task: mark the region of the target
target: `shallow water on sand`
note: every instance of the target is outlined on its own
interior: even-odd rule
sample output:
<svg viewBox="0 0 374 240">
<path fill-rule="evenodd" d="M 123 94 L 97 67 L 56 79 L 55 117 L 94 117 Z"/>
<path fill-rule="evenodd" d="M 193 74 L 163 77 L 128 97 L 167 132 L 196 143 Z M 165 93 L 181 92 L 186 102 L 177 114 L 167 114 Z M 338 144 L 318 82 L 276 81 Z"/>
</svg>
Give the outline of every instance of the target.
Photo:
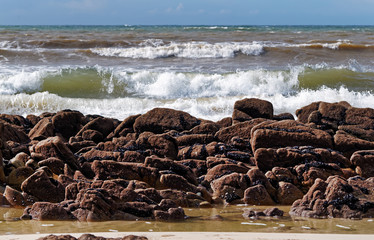
<svg viewBox="0 0 374 240">
<path fill-rule="evenodd" d="M 259 219 L 247 219 L 242 216 L 245 209 L 257 209 L 262 210 L 267 207 L 241 206 L 227 206 L 207 209 L 184 209 L 189 218 L 185 221 L 177 222 L 141 221 L 117 221 L 95 222 L 57 221 L 23 221 L 17 219 L 22 215 L 23 209 L 5 208 L 0 208 L 0 235 L 16 234 L 55 233 L 114 232 L 173 232 L 185 231 L 192 232 L 253 232 L 308 233 L 365 234 L 374 234 L 374 219 L 353 220 L 345 219 L 320 219 L 292 218 L 288 215 L 289 207 L 277 207 L 285 211 L 285 216 L 280 218 L 275 218 L 263 217 Z"/>
</svg>

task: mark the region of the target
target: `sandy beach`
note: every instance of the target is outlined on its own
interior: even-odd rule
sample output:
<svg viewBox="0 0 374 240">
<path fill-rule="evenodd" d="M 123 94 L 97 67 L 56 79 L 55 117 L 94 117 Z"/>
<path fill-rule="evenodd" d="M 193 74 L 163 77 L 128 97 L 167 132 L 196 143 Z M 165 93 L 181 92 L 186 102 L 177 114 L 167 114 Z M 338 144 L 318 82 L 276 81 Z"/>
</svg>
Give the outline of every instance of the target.
<svg viewBox="0 0 374 240">
<path fill-rule="evenodd" d="M 239 240 L 289 240 L 313 240 L 317 239 L 334 240 L 346 240 L 351 239 L 370 240 L 374 238 L 374 235 L 342 234 L 313 234 L 291 233 L 260 233 L 216 232 L 149 232 L 145 233 L 141 232 L 125 232 L 111 233 L 106 232 L 102 233 L 95 233 L 94 236 L 112 237 L 110 238 L 121 237 L 129 235 L 145 236 L 150 240 L 188 240 L 193 239 L 197 240 L 201 239 L 220 240 L 226 239 Z M 1 240 L 35 240 L 50 234 L 26 234 L 24 235 L 6 235 L 0 236 Z M 83 234 L 78 234 L 69 234 L 77 238 Z M 58 236 L 63 234 L 54 234 Z"/>
</svg>

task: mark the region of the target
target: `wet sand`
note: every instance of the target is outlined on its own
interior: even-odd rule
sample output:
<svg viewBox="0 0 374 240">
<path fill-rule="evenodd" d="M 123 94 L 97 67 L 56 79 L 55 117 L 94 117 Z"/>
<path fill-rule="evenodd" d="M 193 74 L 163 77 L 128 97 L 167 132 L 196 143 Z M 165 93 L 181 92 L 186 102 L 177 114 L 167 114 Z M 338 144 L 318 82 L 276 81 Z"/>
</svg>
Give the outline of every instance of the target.
<svg viewBox="0 0 374 240">
<path fill-rule="evenodd" d="M 258 240 L 313 240 L 317 239 L 332 240 L 346 240 L 351 239 L 370 240 L 374 239 L 374 235 L 352 234 L 314 234 L 292 233 L 243 233 L 221 232 L 153 232 L 149 233 L 137 232 L 119 232 L 117 233 L 95 233 L 94 236 L 113 237 L 121 237 L 133 234 L 139 236 L 144 236 L 151 240 L 188 240 L 192 239 L 197 240 L 201 239 L 208 240 L 206 239 L 219 240 L 227 239 L 238 240 L 251 240 L 249 239 Z M 1 240 L 35 240 L 41 237 L 46 236 L 50 234 L 27 234 L 23 235 L 4 235 L 0 236 Z M 76 234 L 69 234 L 77 238 L 83 234 L 82 233 Z"/>
</svg>

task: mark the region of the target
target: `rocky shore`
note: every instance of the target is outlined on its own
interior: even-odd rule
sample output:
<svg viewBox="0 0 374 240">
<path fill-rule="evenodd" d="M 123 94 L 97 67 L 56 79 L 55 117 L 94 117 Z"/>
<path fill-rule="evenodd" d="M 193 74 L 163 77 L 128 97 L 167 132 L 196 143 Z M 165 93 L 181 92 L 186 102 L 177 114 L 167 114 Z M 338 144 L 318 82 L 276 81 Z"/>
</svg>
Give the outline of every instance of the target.
<svg viewBox="0 0 374 240">
<path fill-rule="evenodd" d="M 156 108 L 144 114 L 131 116 L 122 121 L 95 115 L 85 115 L 76 111 L 66 110 L 55 113 L 44 113 L 40 116 L 30 115 L 26 117 L 4 114 L 0 115 L 0 189 L 0 204 L 26 208 L 21 219 L 97 221 L 112 220 L 137 220 L 182 221 L 187 218 L 183 208 L 207 208 L 221 204 L 278 205 L 292 205 L 290 215 L 317 218 L 335 217 L 360 219 L 374 216 L 374 109 L 353 107 L 347 102 L 330 103 L 315 102 L 296 111 L 297 120 L 289 113 L 274 115 L 272 103 L 259 99 L 243 99 L 235 103 L 232 116 L 216 122 L 196 118 L 185 112 L 163 108 Z M 279 214 L 278 209 L 268 209 L 259 215 Z M 243 214 L 249 217 L 260 213 L 252 212 Z"/>
</svg>

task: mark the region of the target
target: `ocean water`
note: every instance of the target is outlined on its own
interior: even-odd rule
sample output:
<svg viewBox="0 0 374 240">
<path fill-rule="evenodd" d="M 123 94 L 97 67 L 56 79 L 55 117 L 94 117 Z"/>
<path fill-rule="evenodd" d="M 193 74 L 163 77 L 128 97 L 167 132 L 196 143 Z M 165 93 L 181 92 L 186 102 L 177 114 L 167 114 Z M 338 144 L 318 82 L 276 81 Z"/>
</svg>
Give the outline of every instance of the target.
<svg viewBox="0 0 374 240">
<path fill-rule="evenodd" d="M 0 26 L 0 113 L 26 115 L 70 109 L 78 110 L 85 114 L 95 114 L 122 119 L 132 114 L 143 113 L 155 107 L 166 107 L 186 111 L 197 117 L 214 120 L 218 120 L 231 115 L 235 101 L 247 97 L 258 97 L 272 102 L 276 113 L 289 112 L 294 114 L 296 109 L 315 101 L 325 101 L 329 102 L 346 101 L 357 107 L 374 107 L 374 26 Z"/>
</svg>

